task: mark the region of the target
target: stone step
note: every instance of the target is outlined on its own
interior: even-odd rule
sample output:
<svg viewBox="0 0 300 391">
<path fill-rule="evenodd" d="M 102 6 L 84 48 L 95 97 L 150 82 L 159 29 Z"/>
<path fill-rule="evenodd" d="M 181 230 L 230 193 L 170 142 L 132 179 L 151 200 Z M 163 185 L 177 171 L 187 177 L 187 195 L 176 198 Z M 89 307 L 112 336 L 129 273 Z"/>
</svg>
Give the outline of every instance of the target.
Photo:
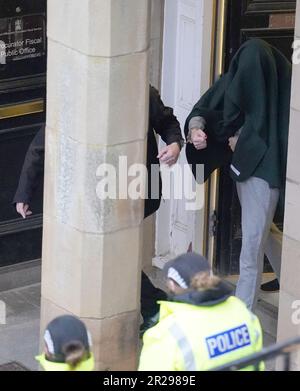
<svg viewBox="0 0 300 391">
<path fill-rule="evenodd" d="M 0 269 L 0 292 L 2 292 L 20 288 L 40 283 L 41 281 L 41 260 L 34 260 L 14 265 L 2 267 Z"/>
<path fill-rule="evenodd" d="M 257 308 L 255 312 L 258 317 L 260 320 L 263 329 L 265 334 L 268 336 L 268 340 L 272 343 L 276 343 L 277 333 L 278 309 L 277 307 L 263 300 L 259 300 Z"/>
</svg>

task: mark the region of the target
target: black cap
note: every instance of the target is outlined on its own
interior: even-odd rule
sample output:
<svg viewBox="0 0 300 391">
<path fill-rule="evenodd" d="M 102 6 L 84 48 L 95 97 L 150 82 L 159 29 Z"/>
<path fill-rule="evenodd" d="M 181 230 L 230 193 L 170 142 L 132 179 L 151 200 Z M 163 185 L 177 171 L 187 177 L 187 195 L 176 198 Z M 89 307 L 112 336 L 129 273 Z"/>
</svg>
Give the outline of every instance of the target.
<svg viewBox="0 0 300 391">
<path fill-rule="evenodd" d="M 60 362 L 65 362 L 65 356 L 63 352 L 63 347 L 67 344 L 73 342 L 81 342 L 84 347 L 89 354 L 92 343 L 91 345 L 91 338 L 88 332 L 84 323 L 79 319 L 73 316 L 65 315 L 56 318 L 48 324 L 47 328 L 44 335 L 44 340 L 50 354 L 54 356 L 55 361 Z"/>
<path fill-rule="evenodd" d="M 210 272 L 211 268 L 207 260 L 202 256 L 195 253 L 191 252 L 182 255 L 169 262 L 165 265 L 164 270 L 166 277 L 171 279 L 175 281 L 180 287 L 187 290 L 190 286 L 192 278 L 197 274 L 201 272 Z"/>
</svg>

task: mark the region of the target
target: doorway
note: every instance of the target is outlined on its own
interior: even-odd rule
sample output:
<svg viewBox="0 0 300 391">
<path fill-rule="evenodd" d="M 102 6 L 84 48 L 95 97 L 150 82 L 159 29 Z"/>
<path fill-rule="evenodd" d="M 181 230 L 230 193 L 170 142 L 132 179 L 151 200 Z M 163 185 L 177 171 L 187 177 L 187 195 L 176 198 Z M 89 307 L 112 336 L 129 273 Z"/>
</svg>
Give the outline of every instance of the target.
<svg viewBox="0 0 300 391">
<path fill-rule="evenodd" d="M 226 71 L 231 61 L 241 44 L 250 38 L 256 37 L 266 41 L 281 50 L 290 60 L 292 56 L 292 43 L 294 39 L 294 32 L 296 1 L 258 0 L 228 0 L 227 5 L 226 33 L 225 38 L 225 57 L 224 62 Z M 219 274 L 226 276 L 231 275 L 237 275 L 239 272 L 239 258 L 241 247 L 242 234 L 241 227 L 241 213 L 240 206 L 236 191 L 235 186 L 229 175 L 229 167 L 224 167 L 219 174 L 218 189 L 217 226 L 215 231 L 217 236 L 217 241 L 215 259 L 215 267 Z M 282 230 L 284 216 L 277 214 L 275 220 L 277 227 Z M 266 259 L 265 266 L 265 272 L 271 272 L 272 270 Z"/>
<path fill-rule="evenodd" d="M 0 175 L 1 181 L 0 204 L 0 271 L 5 266 L 12 266 L 41 259 L 42 226 L 42 185 L 37 191 L 31 207 L 34 212 L 33 216 L 25 220 L 18 216 L 12 203 L 26 152 L 31 141 L 39 129 L 45 122 L 46 72 L 46 59 L 47 55 L 46 38 L 46 0 L 2 0 L 0 4 L 0 158 Z"/>
</svg>

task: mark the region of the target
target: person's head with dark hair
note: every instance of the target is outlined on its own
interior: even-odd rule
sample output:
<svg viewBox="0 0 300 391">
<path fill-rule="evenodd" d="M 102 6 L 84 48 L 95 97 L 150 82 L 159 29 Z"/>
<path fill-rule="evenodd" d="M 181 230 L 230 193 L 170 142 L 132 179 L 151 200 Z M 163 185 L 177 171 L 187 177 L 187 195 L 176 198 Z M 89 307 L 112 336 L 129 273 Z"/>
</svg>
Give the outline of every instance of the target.
<svg viewBox="0 0 300 391">
<path fill-rule="evenodd" d="M 92 344 L 90 335 L 82 321 L 74 316 L 65 315 L 54 319 L 48 325 L 44 334 L 45 350 L 44 354 L 36 358 L 45 371 L 92 371 L 94 368 L 94 358 L 91 349 Z"/>
</svg>

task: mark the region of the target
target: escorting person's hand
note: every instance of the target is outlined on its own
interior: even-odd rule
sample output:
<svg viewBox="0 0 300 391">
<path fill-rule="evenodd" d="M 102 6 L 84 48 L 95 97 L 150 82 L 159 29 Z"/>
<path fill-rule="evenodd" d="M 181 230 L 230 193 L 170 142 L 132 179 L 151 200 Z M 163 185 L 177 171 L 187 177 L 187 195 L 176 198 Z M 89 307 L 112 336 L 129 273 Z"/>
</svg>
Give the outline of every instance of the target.
<svg viewBox="0 0 300 391">
<path fill-rule="evenodd" d="M 158 158 L 162 164 L 166 164 L 169 166 L 176 164 L 180 154 L 180 148 L 178 144 L 176 142 L 169 145 L 162 149 L 158 156 Z"/>
<path fill-rule="evenodd" d="M 229 139 L 229 147 L 231 148 L 232 152 L 234 152 L 239 138 L 239 136 L 234 136 L 230 138 Z"/>
<path fill-rule="evenodd" d="M 201 150 L 207 148 L 207 136 L 205 132 L 203 130 L 194 128 L 194 129 L 191 130 L 191 141 L 197 150 Z"/>
<path fill-rule="evenodd" d="M 16 206 L 16 211 L 25 219 L 27 218 L 25 217 L 32 215 L 32 211 L 29 210 L 29 205 L 24 203 L 17 203 Z"/>
</svg>

